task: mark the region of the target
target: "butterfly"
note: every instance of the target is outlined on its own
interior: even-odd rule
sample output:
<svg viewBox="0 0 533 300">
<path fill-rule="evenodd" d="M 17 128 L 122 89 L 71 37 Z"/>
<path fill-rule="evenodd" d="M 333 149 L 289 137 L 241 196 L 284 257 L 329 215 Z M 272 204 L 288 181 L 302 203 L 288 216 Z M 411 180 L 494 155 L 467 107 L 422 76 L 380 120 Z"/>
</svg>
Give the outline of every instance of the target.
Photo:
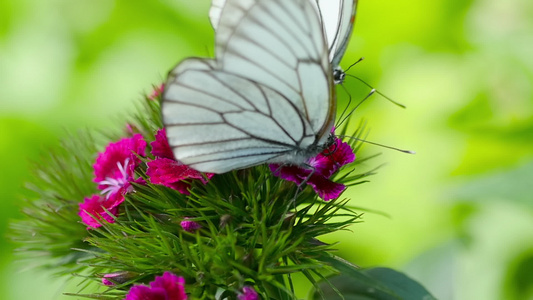
<svg viewBox="0 0 533 300">
<path fill-rule="evenodd" d="M 330 146 L 334 139 L 331 133 L 335 118 L 336 101 L 329 47 L 316 8 L 310 0 L 227 0 L 221 9 L 215 37 L 215 59 L 189 58 L 178 64 L 169 74 L 162 97 L 162 116 L 169 143 L 177 160 L 201 172 L 221 173 L 268 163 L 300 165 Z"/>
<path fill-rule="evenodd" d="M 357 0 L 309 0 L 313 5 L 318 14 L 327 39 L 330 56 L 330 61 L 333 67 L 334 80 L 336 84 L 342 83 L 345 76 L 344 72 L 339 65 L 342 58 L 346 50 L 352 31 L 355 19 L 357 3 Z M 209 13 L 210 22 L 215 30 L 217 30 L 221 12 L 227 0 L 213 0 Z"/>
</svg>

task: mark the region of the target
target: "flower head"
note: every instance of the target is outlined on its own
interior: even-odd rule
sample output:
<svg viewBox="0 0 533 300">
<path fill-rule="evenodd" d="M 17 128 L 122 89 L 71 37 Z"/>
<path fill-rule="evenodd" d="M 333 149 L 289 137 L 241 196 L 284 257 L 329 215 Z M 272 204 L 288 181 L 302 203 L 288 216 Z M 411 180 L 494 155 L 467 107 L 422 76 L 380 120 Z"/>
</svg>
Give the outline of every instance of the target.
<svg viewBox="0 0 533 300">
<path fill-rule="evenodd" d="M 238 299 L 241 300 L 258 300 L 259 298 L 257 292 L 253 289 L 254 288 L 249 286 L 245 286 L 244 285 L 242 294 L 238 295 Z"/>
<path fill-rule="evenodd" d="M 132 287 L 126 296 L 125 300 L 186 300 L 187 296 L 185 292 L 185 281 L 183 277 L 179 277 L 171 272 L 165 272 L 162 276 L 158 276 L 151 282 L 149 287 L 142 285 L 136 285 Z"/>
<path fill-rule="evenodd" d="M 134 171 L 140 161 L 136 155 L 145 156 L 146 143 L 141 134 L 135 134 L 130 138 L 124 138 L 117 142 L 108 144 L 104 152 L 99 153 L 94 166 L 94 182 L 98 183 L 98 188 L 102 190 L 102 193 L 110 196 L 120 191 L 125 192 L 130 187 L 129 182 L 134 180 Z"/>
<path fill-rule="evenodd" d="M 130 123 L 126 123 L 125 126 L 124 131 L 128 136 L 132 136 L 140 132 L 136 125 Z"/>
<path fill-rule="evenodd" d="M 137 275 L 136 273 L 127 271 L 119 271 L 121 272 L 117 272 L 106 274 L 105 273 L 102 277 L 102 284 L 106 285 L 107 286 L 113 286 L 117 284 L 121 284 L 124 283 L 133 278 Z"/>
<path fill-rule="evenodd" d="M 336 138 L 335 143 L 321 153 L 314 157 L 309 159 L 307 163 L 310 167 L 289 166 L 284 166 L 277 164 L 269 164 L 270 170 L 278 177 L 300 184 L 305 183 L 313 187 L 319 196 L 326 201 L 339 197 L 346 187 L 342 184 L 332 182 L 329 178 L 343 166 L 354 161 L 355 157 L 354 153 L 349 145 Z"/>
<path fill-rule="evenodd" d="M 166 132 L 165 128 L 158 130 L 156 134 L 155 135 L 155 140 L 152 142 L 150 144 L 152 148 L 151 153 L 155 156 L 161 158 L 175 159 L 174 158 L 174 156 L 167 139 Z"/>
<path fill-rule="evenodd" d="M 201 228 L 201 225 L 198 223 L 194 221 L 190 220 L 190 218 L 189 217 L 185 217 L 183 221 L 180 222 L 180 225 L 185 231 L 190 232 L 194 232 Z"/>
<path fill-rule="evenodd" d="M 201 180 L 204 184 L 215 174 L 203 174 L 175 160 L 171 149 L 168 143 L 165 131 L 165 129 L 160 129 L 155 136 L 155 141 L 151 143 L 152 149 L 151 153 L 158 158 L 147 163 L 148 168 L 146 173 L 153 184 L 160 184 L 179 191 L 180 193 L 189 194 L 188 188 L 189 190 L 190 184 L 185 180 L 196 179 Z"/>
<path fill-rule="evenodd" d="M 149 176 L 150 180 L 153 184 L 160 184 L 176 190 L 184 194 L 189 194 L 189 190 L 190 184 L 184 180 L 196 179 L 200 180 L 205 184 L 214 174 L 206 174 L 207 178 L 201 173 L 187 166 L 182 164 L 177 161 L 165 158 L 159 158 L 147 163 L 148 167 L 146 174 Z"/>
<path fill-rule="evenodd" d="M 117 194 L 112 197 L 108 198 L 100 195 L 94 195 L 90 197 L 84 199 L 84 202 L 79 204 L 80 212 L 79 210 L 79 215 L 84 223 L 89 226 L 86 229 L 97 228 L 101 226 L 101 221 L 104 220 L 110 223 L 114 223 L 114 218 L 109 214 L 116 215 L 118 211 L 118 205 L 124 201 L 123 195 Z"/>
<path fill-rule="evenodd" d="M 154 87 L 154 89 L 151 94 L 151 95 L 148 96 L 148 99 L 152 100 L 156 100 L 162 93 L 164 90 L 165 84 L 163 83 L 158 86 Z"/>
</svg>

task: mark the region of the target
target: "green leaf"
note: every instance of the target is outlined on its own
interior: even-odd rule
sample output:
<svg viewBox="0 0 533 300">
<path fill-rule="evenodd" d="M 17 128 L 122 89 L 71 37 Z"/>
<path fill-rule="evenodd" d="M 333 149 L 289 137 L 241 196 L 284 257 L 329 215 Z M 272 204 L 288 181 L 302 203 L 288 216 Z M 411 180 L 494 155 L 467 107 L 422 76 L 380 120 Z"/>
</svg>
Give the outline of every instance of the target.
<svg viewBox="0 0 533 300">
<path fill-rule="evenodd" d="M 318 285 L 321 291 L 313 290 L 310 299 L 326 299 L 330 300 L 334 299 L 355 300 L 396 300 L 401 299 L 418 300 L 427 300 L 436 299 L 421 285 L 404 274 L 388 268 L 375 268 L 363 270 L 357 268 L 349 263 L 338 258 L 332 256 L 325 259 L 321 258 L 322 262 L 326 260 L 342 274 L 331 277 L 323 281 Z"/>
<path fill-rule="evenodd" d="M 376 268 L 368 269 L 364 271 L 367 275 L 380 281 L 386 286 L 393 291 L 402 299 L 413 299 L 428 300 L 437 299 L 429 293 L 422 285 L 404 274 L 395 270 L 388 268 L 378 267 Z"/>
</svg>

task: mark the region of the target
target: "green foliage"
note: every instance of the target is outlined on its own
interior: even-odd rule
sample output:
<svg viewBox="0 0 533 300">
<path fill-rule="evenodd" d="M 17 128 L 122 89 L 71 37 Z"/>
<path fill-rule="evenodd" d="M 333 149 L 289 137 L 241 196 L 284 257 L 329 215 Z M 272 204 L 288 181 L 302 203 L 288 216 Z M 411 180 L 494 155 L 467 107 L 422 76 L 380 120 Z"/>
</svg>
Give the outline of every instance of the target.
<svg viewBox="0 0 533 300">
<path fill-rule="evenodd" d="M 43 267 L 50 268 L 55 272 L 61 274 L 79 271 L 81 267 L 77 262 L 85 257 L 84 253 L 72 251 L 72 248 L 88 248 L 83 240 L 86 235 L 85 226 L 81 224 L 77 213 L 79 209 L 77 204 L 85 199 L 83 198 L 97 191 L 92 180 L 92 164 L 99 144 L 89 133 L 78 133 L 78 137 L 72 136 L 64 141 L 61 148 L 51 153 L 39 163 L 35 163 L 35 174 L 33 182 L 27 184 L 27 188 L 31 193 L 22 212 L 26 215 L 25 219 L 12 224 L 13 238 L 20 246 L 17 252 L 31 259 L 43 256 L 48 259 Z"/>
</svg>

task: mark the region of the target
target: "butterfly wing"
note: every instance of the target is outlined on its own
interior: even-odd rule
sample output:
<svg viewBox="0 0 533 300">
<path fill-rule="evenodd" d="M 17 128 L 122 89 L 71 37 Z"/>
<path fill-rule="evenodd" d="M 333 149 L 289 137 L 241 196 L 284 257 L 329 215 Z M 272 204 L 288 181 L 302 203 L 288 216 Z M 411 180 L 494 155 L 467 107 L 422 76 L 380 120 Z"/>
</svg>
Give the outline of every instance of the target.
<svg viewBox="0 0 533 300">
<path fill-rule="evenodd" d="M 328 42 L 331 63 L 334 69 L 338 67 L 347 47 L 352 31 L 356 14 L 357 0 L 311 0 L 314 4 L 316 9 L 319 11 Z"/>
<path fill-rule="evenodd" d="M 309 0 L 319 14 L 322 25 L 326 35 L 330 56 L 330 61 L 334 69 L 337 68 L 346 50 L 352 31 L 356 13 L 357 0 Z M 210 20 L 214 29 L 217 31 L 220 19 L 220 15 L 227 0 L 213 0 L 209 14 Z"/>
<path fill-rule="evenodd" d="M 269 162 L 285 162 L 300 163 L 312 154 L 316 154 L 317 146 L 325 143 L 334 120 L 335 104 L 327 48 L 319 22 L 308 0 L 287 1 L 283 0 L 228 0 L 220 17 L 216 40 L 216 60 L 188 59 L 179 64 L 170 74 L 163 97 L 162 114 L 169 142 L 177 159 L 199 171 L 219 173 Z M 279 51 L 288 54 L 284 59 L 277 55 Z M 299 43 L 287 43 L 295 38 Z"/>
<path fill-rule="evenodd" d="M 226 2 L 226 0 L 212 0 L 212 3 L 209 12 L 209 16 L 212 27 L 216 30 L 217 29 L 220 18 L 221 13 L 224 6 Z"/>
<path fill-rule="evenodd" d="M 251 80 L 274 89 L 278 91 L 293 103 L 312 126 L 312 132 L 321 134 L 329 130 L 327 122 L 333 116 L 335 103 L 324 99 L 334 99 L 329 81 L 331 75 L 327 51 L 324 47 L 324 40 L 321 27 L 317 20 L 312 8 L 306 1 L 290 1 L 282 0 L 258 1 L 253 10 L 249 10 L 247 6 L 249 2 L 256 2 L 255 1 L 228 1 L 224 7 L 216 37 L 216 47 L 217 63 L 225 71 Z M 235 27 L 236 22 L 239 26 Z"/>
</svg>

